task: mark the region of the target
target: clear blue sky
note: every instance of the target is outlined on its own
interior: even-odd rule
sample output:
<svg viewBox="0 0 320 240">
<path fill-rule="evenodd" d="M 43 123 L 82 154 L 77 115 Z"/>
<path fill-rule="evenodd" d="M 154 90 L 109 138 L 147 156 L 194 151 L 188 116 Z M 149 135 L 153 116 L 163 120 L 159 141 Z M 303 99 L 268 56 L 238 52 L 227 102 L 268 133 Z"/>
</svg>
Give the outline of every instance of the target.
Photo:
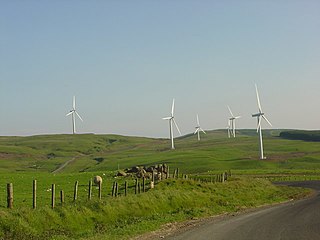
<svg viewBox="0 0 320 240">
<path fill-rule="evenodd" d="M 227 108 L 229 104 L 234 113 L 243 116 L 237 123 L 238 128 L 255 128 L 256 120 L 250 115 L 257 112 L 254 83 L 258 84 L 262 107 L 275 128 L 320 129 L 320 123 L 320 1 L 316 0 L 265 0 L 253 1 L 223 0 L 193 1 L 189 0 L 101 1 L 72 0 L 42 1 L 2 0 L 0 7 L 0 135 L 28 135 L 50 133 L 71 133 L 71 119 L 64 116 L 72 108 L 72 95 L 77 96 L 77 109 L 85 121 L 77 123 L 78 132 L 109 133 L 158 137 L 168 137 L 168 123 L 161 119 L 170 113 L 172 98 L 176 99 L 176 120 L 183 134 L 192 133 L 196 124 L 196 115 L 198 112 L 202 128 L 207 129 L 225 128 L 229 114 Z"/>
</svg>

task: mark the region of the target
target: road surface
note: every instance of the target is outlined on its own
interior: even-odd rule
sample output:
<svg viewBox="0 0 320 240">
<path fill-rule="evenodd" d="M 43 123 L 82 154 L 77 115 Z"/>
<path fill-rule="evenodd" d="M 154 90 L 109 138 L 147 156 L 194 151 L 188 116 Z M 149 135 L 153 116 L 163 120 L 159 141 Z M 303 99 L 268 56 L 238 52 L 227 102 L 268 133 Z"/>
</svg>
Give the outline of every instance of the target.
<svg viewBox="0 0 320 240">
<path fill-rule="evenodd" d="M 185 231 L 176 232 L 172 235 L 164 238 L 170 240 L 244 240 L 316 240 L 320 239 L 320 181 L 310 181 L 304 182 L 287 183 L 286 185 L 293 186 L 298 186 L 310 188 L 316 190 L 316 194 L 308 199 L 294 201 L 276 206 L 242 214 L 232 217 L 214 219 L 210 221 Z"/>
</svg>

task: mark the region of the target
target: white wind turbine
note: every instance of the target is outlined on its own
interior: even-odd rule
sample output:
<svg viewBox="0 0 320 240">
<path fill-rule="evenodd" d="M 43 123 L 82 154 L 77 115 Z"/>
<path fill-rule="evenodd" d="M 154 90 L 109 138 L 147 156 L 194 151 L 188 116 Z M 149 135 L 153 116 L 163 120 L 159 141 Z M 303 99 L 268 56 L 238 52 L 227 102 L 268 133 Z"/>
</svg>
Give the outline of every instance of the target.
<svg viewBox="0 0 320 240">
<path fill-rule="evenodd" d="M 200 126 L 198 114 L 197 115 L 197 126 L 195 127 L 196 129 L 194 133 L 195 134 L 199 135 L 198 136 L 198 141 L 200 141 L 200 131 L 202 131 L 205 135 L 206 133 Z"/>
<path fill-rule="evenodd" d="M 273 126 L 272 125 L 268 119 L 266 118 L 265 114 L 262 110 L 260 102 L 258 90 L 257 85 L 255 85 L 256 91 L 257 100 L 259 111 L 258 113 L 254 114 L 252 114 L 252 117 L 257 117 L 257 132 L 259 132 L 259 139 L 260 155 L 260 159 L 267 159 L 264 156 L 263 147 L 262 130 L 261 124 L 262 118 L 271 126 Z"/>
<path fill-rule="evenodd" d="M 235 138 L 236 137 L 236 133 L 235 120 L 241 117 L 242 116 L 234 116 L 229 106 L 227 106 L 229 111 L 231 115 L 231 117 L 229 117 L 228 122 L 228 136 L 230 139 L 230 133 L 231 131 L 231 135 Z"/>
<path fill-rule="evenodd" d="M 76 121 L 76 114 L 80 120 L 83 121 L 83 120 L 76 110 L 76 106 L 74 105 L 76 105 L 75 96 L 73 98 L 73 107 L 68 114 L 65 115 L 67 116 L 72 115 L 72 133 L 75 134 L 76 132 L 76 124 L 75 119 Z"/>
<path fill-rule="evenodd" d="M 228 132 L 228 138 L 230 138 L 231 134 L 230 135 L 231 130 L 230 127 L 231 129 L 231 124 L 229 118 L 228 121 L 228 126 L 226 128 Z"/>
<path fill-rule="evenodd" d="M 165 120 L 169 120 L 169 127 L 171 143 L 171 148 L 174 149 L 175 149 L 174 144 L 174 139 L 173 128 L 173 124 L 174 122 L 175 126 L 181 136 L 181 133 L 176 122 L 174 118 L 174 108 L 175 100 L 173 99 L 172 107 L 171 111 L 171 115 L 170 117 L 166 117 L 162 119 Z"/>
</svg>

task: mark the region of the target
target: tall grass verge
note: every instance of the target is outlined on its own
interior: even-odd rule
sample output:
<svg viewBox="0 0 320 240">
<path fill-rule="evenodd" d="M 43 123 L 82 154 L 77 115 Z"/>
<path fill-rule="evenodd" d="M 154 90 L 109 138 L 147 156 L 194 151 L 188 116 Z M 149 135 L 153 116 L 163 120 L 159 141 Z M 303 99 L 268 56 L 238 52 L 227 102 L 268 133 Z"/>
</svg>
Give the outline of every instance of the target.
<svg viewBox="0 0 320 240">
<path fill-rule="evenodd" d="M 90 201 L 60 206 L 54 209 L 43 207 L 35 210 L 25 207 L 8 210 L 4 208 L 0 209 L 0 239 L 35 239 L 126 239 L 158 228 L 165 223 L 190 219 L 197 217 L 203 217 L 228 212 L 238 211 L 245 208 L 249 208 L 282 201 L 307 195 L 308 190 L 286 187 L 275 186 L 263 179 L 254 179 L 236 178 L 224 183 L 200 183 L 189 180 L 170 180 L 159 183 L 154 190 L 141 194 L 98 201 Z"/>
</svg>

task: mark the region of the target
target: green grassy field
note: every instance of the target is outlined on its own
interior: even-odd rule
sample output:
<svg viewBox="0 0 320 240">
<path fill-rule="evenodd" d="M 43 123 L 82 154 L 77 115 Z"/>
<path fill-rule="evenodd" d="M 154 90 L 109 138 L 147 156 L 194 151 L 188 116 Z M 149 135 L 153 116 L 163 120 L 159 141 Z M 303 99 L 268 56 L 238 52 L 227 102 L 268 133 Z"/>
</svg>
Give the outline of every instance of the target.
<svg viewBox="0 0 320 240">
<path fill-rule="evenodd" d="M 319 169 L 320 165 L 320 142 L 308 142 L 300 140 L 287 140 L 279 137 L 280 130 L 272 130 L 264 131 L 264 146 L 267 160 L 258 160 L 258 136 L 254 130 L 240 130 L 236 139 L 232 138 L 228 139 L 224 130 L 209 131 L 199 143 L 194 135 L 186 135 L 175 140 L 176 150 L 170 150 L 168 139 L 154 139 L 138 137 L 128 137 L 113 135 L 95 135 L 91 134 L 81 135 L 47 135 L 27 137 L 0 137 L 0 172 L 32 172 L 36 173 L 45 172 L 53 172 L 65 163 L 68 163 L 57 172 L 68 173 L 106 171 L 116 171 L 118 167 L 122 169 L 138 165 L 149 165 L 159 163 L 166 163 L 173 167 L 179 167 L 186 173 L 205 173 L 209 171 L 218 171 L 230 169 L 241 172 L 260 171 L 269 172 L 303 170 L 309 171 Z"/>
<path fill-rule="evenodd" d="M 320 179 L 320 143 L 300 140 L 288 140 L 279 137 L 281 130 L 264 130 L 264 140 L 265 152 L 267 156 L 267 160 L 259 160 L 258 143 L 258 137 L 255 130 L 239 130 L 236 138 L 228 138 L 225 130 L 207 131 L 199 143 L 193 133 L 176 139 L 176 149 L 171 151 L 169 139 L 155 139 L 136 137 L 129 137 L 113 135 L 96 135 L 90 134 L 80 135 L 46 135 L 26 137 L 0 137 L 0 194 L 0 206 L 6 206 L 6 183 L 13 182 L 16 194 L 15 201 L 18 205 L 30 205 L 33 179 L 38 179 L 39 197 L 39 203 L 50 205 L 50 188 L 52 183 L 56 184 L 57 191 L 65 190 L 67 198 L 72 198 L 74 182 L 79 181 L 81 194 L 85 196 L 88 182 L 93 176 L 98 175 L 102 176 L 104 180 L 104 192 L 110 194 L 113 178 L 118 168 L 122 169 L 138 165 L 151 165 L 161 163 L 169 164 L 172 173 L 173 169 L 178 167 L 181 173 L 195 175 L 210 176 L 230 169 L 235 174 L 267 177 L 273 180 L 281 180 L 285 177 L 290 180 Z"/>
<path fill-rule="evenodd" d="M 195 217 L 202 217 L 223 212 L 236 211 L 243 208 L 283 201 L 305 194 L 305 190 L 275 187 L 260 178 L 268 178 L 272 180 L 291 180 L 320 179 L 320 142 L 290 140 L 279 137 L 281 130 L 267 130 L 263 132 L 266 160 L 259 160 L 258 143 L 258 136 L 255 130 L 239 130 L 236 138 L 228 138 L 225 130 L 207 131 L 200 141 L 192 134 L 175 139 L 176 150 L 171 150 L 169 139 L 157 139 L 111 135 L 80 134 L 76 135 L 46 135 L 26 137 L 0 137 L 0 230 L 0 239 L 70 239 L 70 235 L 77 239 L 124 239 L 157 228 L 162 224 L 172 221 L 181 221 Z M 190 181 L 180 182 L 170 180 L 157 186 L 156 190 L 139 195 L 134 195 L 134 179 L 125 179 L 114 178 L 118 168 L 123 169 L 138 165 L 152 165 L 166 162 L 170 166 L 171 174 L 175 168 L 179 168 L 181 173 L 200 178 L 231 170 L 236 177 L 232 181 L 225 184 L 207 184 Z M 92 201 L 87 202 L 88 182 L 95 175 L 103 176 L 102 202 L 97 200 L 98 191 L 95 186 Z M 112 184 L 116 180 L 121 184 L 127 180 L 129 184 L 129 197 L 115 199 L 110 197 Z M 50 209 L 51 183 L 56 184 L 57 200 L 60 190 L 65 191 L 66 205 L 62 206 L 58 205 L 55 210 Z M 14 186 L 14 210 L 6 210 L 6 185 L 10 181 Z M 32 210 L 32 182 L 35 178 L 38 182 L 38 210 Z M 73 190 L 75 181 L 79 181 L 79 194 L 77 202 L 73 203 Z M 140 212 L 136 217 L 128 208 Z M 156 208 L 150 210 L 152 204 Z"/>
<path fill-rule="evenodd" d="M 277 187 L 262 179 L 251 180 L 244 178 L 234 178 L 224 183 L 201 183 L 190 180 L 167 180 L 158 184 L 154 190 L 141 194 L 102 200 L 82 201 L 62 206 L 58 205 L 54 210 L 44 205 L 35 210 L 28 207 L 15 208 L 9 211 L 0 208 L 0 239 L 13 240 L 28 239 L 40 240 L 47 239 L 89 239 L 93 240 L 112 239 L 126 239 L 150 231 L 157 229 L 166 223 L 237 211 L 258 206 L 285 201 L 307 195 L 309 191 L 295 188 L 283 187 Z"/>
</svg>

